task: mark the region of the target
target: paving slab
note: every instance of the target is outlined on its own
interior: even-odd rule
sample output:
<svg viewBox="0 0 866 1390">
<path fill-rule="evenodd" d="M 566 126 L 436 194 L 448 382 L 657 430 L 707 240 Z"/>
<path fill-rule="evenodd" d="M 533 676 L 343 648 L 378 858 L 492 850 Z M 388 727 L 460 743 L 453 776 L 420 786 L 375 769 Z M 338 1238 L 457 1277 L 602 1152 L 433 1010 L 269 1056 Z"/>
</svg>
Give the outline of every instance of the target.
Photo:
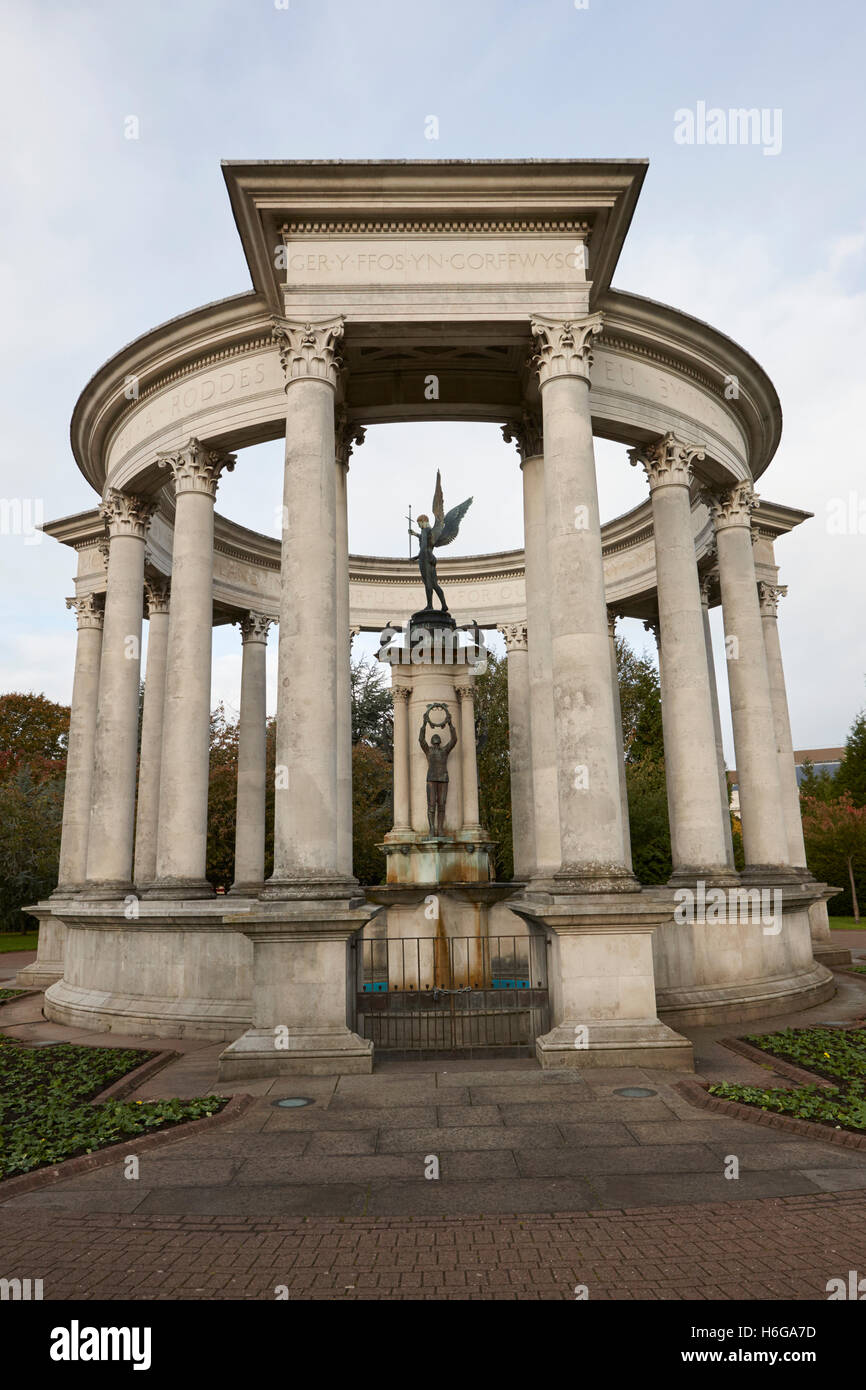
<svg viewBox="0 0 866 1390">
<path fill-rule="evenodd" d="M 341 1105 L 332 1105 L 325 1109 L 315 1106 L 289 1110 L 272 1109 L 263 1123 L 263 1132 L 314 1130 L 345 1131 L 356 1127 L 364 1129 L 375 1128 L 379 1129 L 436 1126 L 436 1107 L 411 1105 L 404 1107 Z"/>
<path fill-rule="evenodd" d="M 742 1174 L 738 1180 L 727 1180 L 719 1173 L 695 1172 L 592 1175 L 589 1179 L 599 1207 L 631 1209 L 642 1206 L 663 1206 L 697 1202 L 735 1202 L 760 1197 L 779 1197 L 815 1193 L 819 1186 L 798 1172 L 782 1171 L 753 1172 Z"/>
<path fill-rule="evenodd" d="M 562 1147 L 563 1139 L 557 1127 L 540 1125 L 521 1129 L 502 1127 L 457 1127 L 429 1129 L 394 1129 L 379 1133 L 379 1153 L 470 1151 L 510 1150 L 532 1147 Z"/>
<path fill-rule="evenodd" d="M 722 1172 L 724 1164 L 721 1158 L 704 1145 L 676 1145 L 644 1147 L 635 1145 L 630 1148 L 611 1146 L 603 1147 L 518 1150 L 516 1156 L 521 1174 L 530 1177 L 574 1176 L 603 1174 L 629 1174 Z"/>
</svg>

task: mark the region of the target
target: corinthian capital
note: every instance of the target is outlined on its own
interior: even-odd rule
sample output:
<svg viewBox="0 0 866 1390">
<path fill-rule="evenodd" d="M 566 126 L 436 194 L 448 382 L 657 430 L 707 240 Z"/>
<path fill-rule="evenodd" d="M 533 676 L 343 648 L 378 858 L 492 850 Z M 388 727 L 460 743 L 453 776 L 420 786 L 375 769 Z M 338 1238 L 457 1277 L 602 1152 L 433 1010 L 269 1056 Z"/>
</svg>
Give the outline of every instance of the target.
<svg viewBox="0 0 866 1390">
<path fill-rule="evenodd" d="M 602 332 L 602 315 L 598 313 L 582 319 L 568 320 L 551 320 L 543 318 L 532 318 L 531 329 L 535 344 L 529 363 L 537 369 L 539 386 L 560 375 L 570 375 L 578 377 L 588 382 L 592 362 L 591 339 Z"/>
<path fill-rule="evenodd" d="M 250 610 L 244 617 L 238 620 L 238 624 L 242 637 L 242 644 L 253 641 L 267 644 L 269 629 L 275 620 L 263 614 Z"/>
<path fill-rule="evenodd" d="M 156 508 L 156 503 L 149 499 L 126 493 L 114 488 L 110 487 L 98 510 L 106 523 L 110 538 L 122 535 L 144 540 L 148 526 Z"/>
<path fill-rule="evenodd" d="M 777 618 L 779 599 L 787 595 L 787 586 L 774 585 L 760 581 L 758 585 L 758 589 L 761 613 L 763 617 Z"/>
<path fill-rule="evenodd" d="M 497 630 L 504 636 L 507 654 L 511 655 L 511 651 L 528 651 L 528 630 L 526 622 L 499 625 Z"/>
<path fill-rule="evenodd" d="M 147 615 L 149 619 L 158 614 L 165 614 L 169 613 L 170 589 L 170 580 L 166 578 L 146 578 L 144 584 L 145 597 L 147 610 Z"/>
<path fill-rule="evenodd" d="M 67 609 L 74 610 L 76 615 L 78 629 L 102 629 L 104 619 L 104 594 L 90 594 L 81 596 L 70 597 L 65 600 Z"/>
<path fill-rule="evenodd" d="M 344 334 L 344 318 L 302 324 L 275 318 L 272 322 L 273 339 L 277 345 L 286 381 L 286 389 L 295 380 L 310 378 L 324 380 L 336 388 L 342 361 L 338 354 L 337 347 Z"/>
<path fill-rule="evenodd" d="M 524 409 L 519 418 L 513 419 L 501 427 L 504 441 L 516 445 L 522 463 L 527 459 L 543 454 L 542 416 L 540 412 Z"/>
<path fill-rule="evenodd" d="M 365 427 L 348 419 L 345 412 L 341 410 L 337 414 L 335 425 L 335 455 L 337 463 L 348 469 L 350 458 L 356 446 L 360 447 L 364 442 L 366 431 Z"/>
<path fill-rule="evenodd" d="M 738 526 L 751 528 L 751 512 L 761 505 L 751 482 L 742 482 L 717 495 L 704 491 L 701 498 L 708 507 L 716 531 Z"/>
<path fill-rule="evenodd" d="M 176 496 L 186 492 L 196 492 L 214 498 L 222 472 L 234 470 L 236 459 L 234 454 L 207 448 L 194 436 L 183 449 L 158 452 L 155 463 L 161 468 L 170 468 L 174 479 Z"/>
<path fill-rule="evenodd" d="M 642 466 L 645 470 L 651 491 L 660 486 L 669 485 L 682 485 L 688 487 L 693 475 L 693 465 L 695 461 L 702 461 L 705 457 L 704 451 L 686 444 L 675 436 L 671 431 L 651 443 L 627 450 L 632 466 Z"/>
</svg>

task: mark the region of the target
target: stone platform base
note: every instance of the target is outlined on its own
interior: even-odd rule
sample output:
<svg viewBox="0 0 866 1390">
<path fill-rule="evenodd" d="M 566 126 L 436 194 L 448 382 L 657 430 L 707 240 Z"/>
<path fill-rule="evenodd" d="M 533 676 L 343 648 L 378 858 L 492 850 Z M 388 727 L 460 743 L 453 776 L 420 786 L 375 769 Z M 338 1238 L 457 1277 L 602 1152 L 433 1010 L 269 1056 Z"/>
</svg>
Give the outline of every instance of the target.
<svg viewBox="0 0 866 1390">
<path fill-rule="evenodd" d="M 560 1025 L 536 1040 L 536 1057 L 543 1068 L 560 1069 L 564 1068 L 633 1067 L 660 1068 L 694 1071 L 692 1044 L 655 1018 L 643 1020 L 590 1022 L 578 1033 L 574 1026 Z"/>
<path fill-rule="evenodd" d="M 850 950 L 832 945 L 817 944 L 813 943 L 813 958 L 822 965 L 827 967 L 846 966 L 852 964 L 852 958 Z"/>
<path fill-rule="evenodd" d="M 282 1049 L 280 1035 L 273 1029 L 251 1029 L 230 1045 L 221 1055 L 219 1061 L 219 1080 L 230 1081 L 287 1075 L 291 1076 L 369 1074 L 373 1069 L 373 1044 L 346 1029 L 335 1033 L 311 1033 L 304 1036 L 296 1031 L 286 1040 L 292 1046 Z"/>
</svg>

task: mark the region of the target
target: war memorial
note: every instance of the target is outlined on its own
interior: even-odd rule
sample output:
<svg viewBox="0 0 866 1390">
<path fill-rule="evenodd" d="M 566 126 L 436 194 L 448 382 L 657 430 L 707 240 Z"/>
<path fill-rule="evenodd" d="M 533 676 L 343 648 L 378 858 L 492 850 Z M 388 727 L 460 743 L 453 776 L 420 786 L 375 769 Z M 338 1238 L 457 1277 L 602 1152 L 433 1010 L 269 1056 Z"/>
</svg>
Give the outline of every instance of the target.
<svg viewBox="0 0 866 1390">
<path fill-rule="evenodd" d="M 18 979 L 45 988 L 45 1015 L 60 1023 L 133 1035 L 223 1040 L 222 1076 L 370 1072 L 380 1047 L 520 1045 L 546 1067 L 691 1067 L 688 1025 L 765 1018 L 822 1002 L 834 993 L 826 887 L 807 871 L 779 635 L 776 544 L 808 514 L 756 491 L 780 441 L 781 411 L 772 382 L 742 347 L 686 313 L 610 287 L 646 169 L 645 161 L 227 162 L 223 172 L 254 289 L 182 314 L 121 349 L 84 387 L 71 421 L 74 458 L 94 491 L 93 508 L 44 527 L 78 556 L 71 607 L 78 629 L 59 884 L 40 905 L 39 957 Z M 418 560 L 349 554 L 346 470 L 362 466 L 364 430 L 381 422 L 474 419 L 503 427 L 502 470 L 522 470 L 524 549 L 453 558 L 446 551 L 469 504 L 490 510 L 490 499 L 462 499 L 459 461 L 444 463 L 431 508 L 414 522 Z M 643 619 L 658 636 L 673 874 L 669 884 L 642 888 L 632 873 L 614 635 L 621 616 Z M 382 844 L 382 885 L 361 888 L 352 869 L 350 650 L 355 632 L 378 632 L 394 695 L 393 826 Z M 217 896 L 205 875 L 212 627 L 235 623 L 243 659 L 234 887 Z M 491 839 L 480 821 L 473 687 L 487 629 L 503 633 L 507 650 L 515 880 L 495 881 Z M 285 438 L 282 538 L 255 533 L 215 511 L 220 478 L 246 446 Z M 746 867 L 735 870 L 708 611 L 722 605 Z M 646 479 L 646 499 L 627 514 L 600 524 L 593 436 L 623 443 Z M 273 874 L 265 880 L 265 668 L 271 627 L 278 686 Z M 395 505 L 394 551 L 406 535 Z M 146 671 L 140 657 L 143 621 L 148 621 Z"/>
</svg>

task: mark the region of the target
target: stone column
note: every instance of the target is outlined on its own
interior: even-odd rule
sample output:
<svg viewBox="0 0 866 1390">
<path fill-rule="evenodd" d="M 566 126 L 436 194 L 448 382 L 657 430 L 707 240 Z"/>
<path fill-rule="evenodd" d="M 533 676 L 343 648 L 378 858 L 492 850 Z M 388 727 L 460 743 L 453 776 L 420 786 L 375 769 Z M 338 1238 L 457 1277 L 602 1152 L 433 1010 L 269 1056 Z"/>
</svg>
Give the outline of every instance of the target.
<svg viewBox="0 0 866 1390">
<path fill-rule="evenodd" d="M 507 657 L 509 733 L 509 763 L 510 769 L 514 879 L 528 879 L 534 869 L 535 861 L 531 727 L 530 680 L 527 623 L 502 624 L 498 629 L 505 638 Z"/>
<path fill-rule="evenodd" d="M 745 858 L 745 875 L 750 878 L 777 880 L 793 877 L 790 862 L 765 645 L 754 564 L 750 515 L 758 503 L 751 483 L 741 482 L 717 497 L 706 496 L 715 527 L 728 665 L 728 673 Z"/>
<path fill-rule="evenodd" d="M 458 745 L 461 762 L 463 823 L 460 833 L 460 838 L 479 839 L 482 834 L 479 818 L 479 802 L 474 703 L 474 682 L 470 680 L 454 686 L 460 706 L 460 741 Z"/>
<path fill-rule="evenodd" d="M 354 632 L 350 629 L 348 546 L 347 478 L 353 448 L 363 443 L 365 430 L 347 419 L 345 412 L 341 411 L 336 423 L 335 441 L 336 475 L 336 608 L 337 678 L 336 682 L 337 730 L 338 868 L 349 879 L 353 873 L 351 672 L 351 651 Z M 348 651 L 342 646 L 349 632 Z"/>
<path fill-rule="evenodd" d="M 727 863 L 731 870 L 735 868 L 730 809 L 730 792 L 728 783 L 721 728 L 720 711 L 714 661 L 712 637 L 709 615 L 710 588 L 717 582 L 717 576 L 706 575 L 701 582 L 702 611 L 708 674 L 713 711 L 713 718 L 719 778 L 719 788 L 725 834 L 726 854 Z"/>
<path fill-rule="evenodd" d="M 548 579 L 547 602 L 550 622 L 559 815 L 562 863 L 554 878 L 555 892 L 639 891 L 639 886 L 627 867 L 618 762 L 614 693 L 612 689 L 601 536 L 589 400 L 590 340 L 601 331 L 601 315 L 575 321 L 532 320 L 532 331 L 536 344 L 533 361 L 538 374 L 543 409 L 545 505 Z"/>
<path fill-rule="evenodd" d="M 525 553 L 525 590 L 526 594 L 532 790 L 531 794 L 533 859 L 527 870 L 527 876 L 548 879 L 559 869 L 561 858 L 553 699 L 551 638 L 547 600 L 547 570 L 543 443 L 541 415 L 527 410 L 521 418 L 502 428 L 505 440 L 516 444 L 520 455 L 523 484 Z"/>
<path fill-rule="evenodd" d="M 234 879 L 230 894 L 244 896 L 257 896 L 263 886 L 265 854 L 266 746 L 266 663 L 268 632 L 273 620 L 262 614 L 250 611 L 239 623 L 242 636 L 242 670 L 239 727 Z"/>
<path fill-rule="evenodd" d="M 100 661 L 103 633 L 103 595 L 88 595 L 66 599 L 66 607 L 75 610 L 77 621 L 77 641 L 68 743 L 58 879 L 58 885 L 51 897 L 66 897 L 79 891 L 85 881 L 96 729 Z"/>
<path fill-rule="evenodd" d="M 92 785 L 92 805 L 87 847 L 86 892 L 91 897 L 119 897 L 131 893 L 139 704 L 140 659 L 146 531 L 155 508 L 154 502 L 110 488 L 100 509 L 109 529 L 109 550 Z"/>
<path fill-rule="evenodd" d="M 357 886 L 341 861 L 337 785 L 338 666 L 345 661 L 346 614 L 338 639 L 337 507 L 334 403 L 340 365 L 336 349 L 343 334 L 343 319 L 315 324 L 276 323 L 274 331 L 286 377 L 287 398 L 279 642 L 274 872 L 264 891 L 267 897 L 350 897 Z"/>
<path fill-rule="evenodd" d="M 758 589 L 772 705 L 781 792 L 790 863 L 793 867 L 806 871 L 806 856 L 801 815 L 799 787 L 797 783 L 791 730 L 777 619 L 779 599 L 787 595 L 787 587 L 760 582 Z"/>
<path fill-rule="evenodd" d="M 148 642 L 139 762 L 138 794 L 135 843 L 134 876 L 136 886 L 150 885 L 156 876 L 160 773 L 161 767 L 165 687 L 167 662 L 170 582 L 163 579 L 148 579 L 144 582 L 148 622 Z"/>
<path fill-rule="evenodd" d="M 622 714 L 616 646 L 616 624 L 618 615 L 615 611 L 608 609 L 608 623 L 611 669 L 611 679 L 615 701 L 618 762 L 620 775 L 619 780 L 624 832 L 625 863 L 628 868 L 632 870 L 632 857 L 630 835 L 627 785 L 624 755 L 624 740 L 622 724 Z"/>
<path fill-rule="evenodd" d="M 407 686 L 394 685 L 392 689 L 393 703 L 393 790 L 394 794 L 393 827 L 386 839 L 411 839 L 414 835 L 411 824 L 409 760 L 410 756 L 408 710 L 411 691 Z"/>
<path fill-rule="evenodd" d="M 171 470 L 175 486 L 175 516 L 172 567 L 172 595 L 169 622 L 156 880 L 148 892 L 149 896 L 185 898 L 212 896 L 213 889 L 206 877 L 213 602 L 213 539 L 215 494 L 222 471 L 234 469 L 235 455 L 209 449 L 194 437 L 183 449 L 158 453 L 157 465 Z"/>
<path fill-rule="evenodd" d="M 670 814 L 673 869 L 671 883 L 730 881 L 718 780 L 718 766 L 700 592 L 695 553 L 690 493 L 694 462 L 705 455 L 668 432 L 661 439 L 629 451 L 632 464 L 643 466 L 650 485 L 653 520 L 660 630 L 664 657 L 660 673 L 666 776 Z"/>
</svg>

